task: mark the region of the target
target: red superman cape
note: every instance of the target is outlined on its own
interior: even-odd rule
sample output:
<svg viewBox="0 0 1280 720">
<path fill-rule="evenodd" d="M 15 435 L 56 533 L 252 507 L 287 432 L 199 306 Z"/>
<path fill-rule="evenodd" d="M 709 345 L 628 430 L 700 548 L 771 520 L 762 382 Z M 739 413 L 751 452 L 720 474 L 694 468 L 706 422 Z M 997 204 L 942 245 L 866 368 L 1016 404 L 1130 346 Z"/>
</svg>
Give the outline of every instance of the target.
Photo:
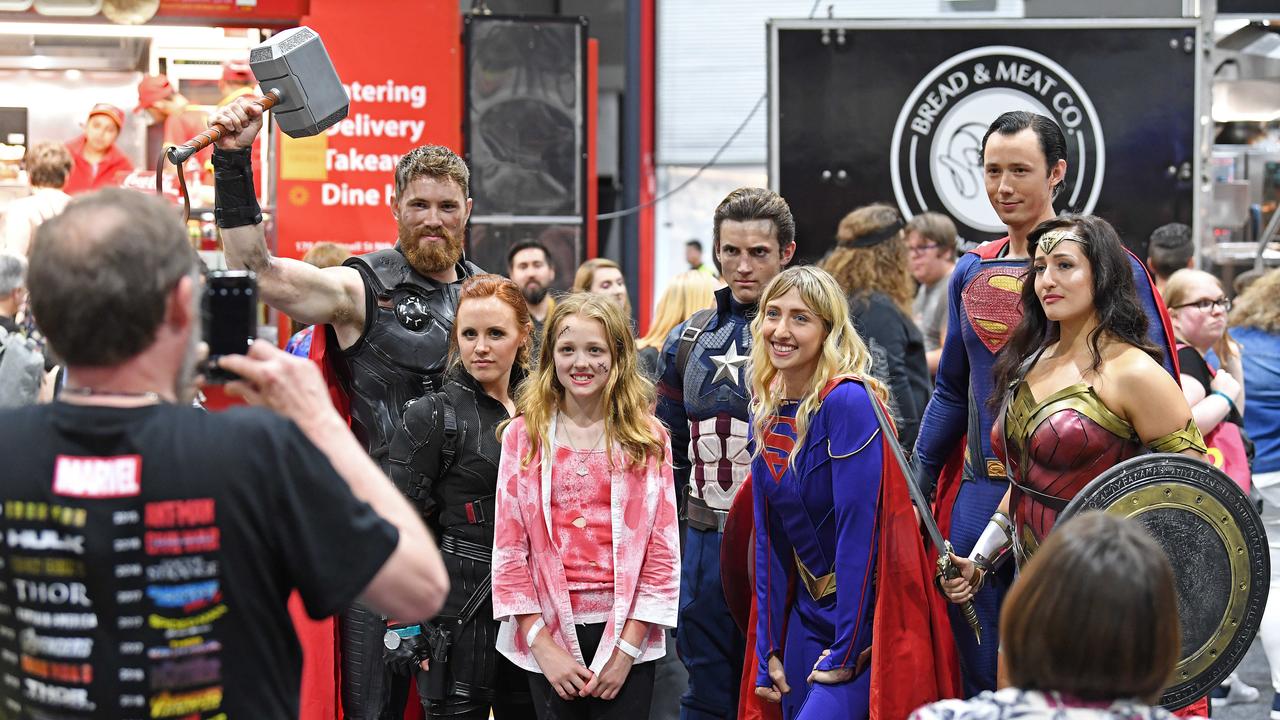
<svg viewBox="0 0 1280 720">
<path fill-rule="evenodd" d="M 339 720 L 342 716 L 341 689 L 341 661 L 337 622 L 333 617 L 317 621 L 308 616 L 295 591 L 289 606 L 303 654 L 303 666 L 300 696 L 299 720 Z M 329 346 L 331 329 L 327 326 L 319 326 L 313 333 L 309 356 L 320 367 L 336 409 L 349 423 L 350 417 L 350 405 L 349 398 L 332 363 Z M 404 712 L 404 720 L 422 720 L 424 714 L 416 693 L 411 691 Z M 331 350 L 337 351 L 336 344 Z"/>
<path fill-rule="evenodd" d="M 958 657 L 947 612 L 947 601 L 934 589 L 935 559 L 926 551 L 906 483 L 912 481 L 904 475 L 889 444 L 898 440 L 882 435 L 882 475 L 878 517 L 877 597 L 873 623 L 870 692 L 870 720 L 895 720 L 906 717 L 918 707 L 938 700 L 963 696 Z M 824 396 L 847 378 L 834 378 L 824 390 Z M 888 409 L 881 403 L 885 416 L 890 417 Z"/>
</svg>

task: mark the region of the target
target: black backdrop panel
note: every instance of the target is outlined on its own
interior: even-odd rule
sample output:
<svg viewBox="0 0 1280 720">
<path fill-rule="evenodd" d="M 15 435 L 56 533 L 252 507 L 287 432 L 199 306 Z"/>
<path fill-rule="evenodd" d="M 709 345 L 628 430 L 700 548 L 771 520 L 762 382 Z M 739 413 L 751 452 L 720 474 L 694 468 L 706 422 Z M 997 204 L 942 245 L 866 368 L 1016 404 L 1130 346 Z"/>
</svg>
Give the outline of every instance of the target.
<svg viewBox="0 0 1280 720">
<path fill-rule="evenodd" d="M 470 240 L 468 258 L 488 272 L 507 275 L 506 257 L 510 247 L 516 243 L 528 240 L 536 240 L 548 248 L 556 276 L 551 288 L 565 292 L 571 287 L 576 268 L 583 261 L 582 252 L 584 245 L 581 225 L 531 224 L 472 224 L 470 228 Z"/>
<path fill-rule="evenodd" d="M 581 215 L 585 212 L 584 165 L 585 104 L 584 85 L 586 26 L 579 18 L 466 16 L 466 138 L 467 156 L 473 175 L 471 190 L 476 213 L 549 216 Z"/>
<path fill-rule="evenodd" d="M 1189 27 L 999 28 L 974 26 L 961 28 L 849 28 L 840 43 L 836 30 L 813 29 L 778 28 L 775 47 L 777 148 L 775 185 L 791 205 L 796 219 L 801 258 L 813 260 L 830 248 L 838 222 L 848 211 L 872 202 L 889 202 L 911 216 L 930 209 L 952 216 L 966 240 L 988 240 L 1004 235 L 985 195 L 978 146 L 988 124 L 1004 110 L 1034 110 L 1054 117 L 1068 134 L 1068 180 L 1056 203 L 1058 209 L 1089 210 L 1111 221 L 1134 252 L 1144 253 L 1149 232 L 1167 222 L 1192 220 L 1196 67 L 1191 45 L 1195 32 Z"/>
</svg>

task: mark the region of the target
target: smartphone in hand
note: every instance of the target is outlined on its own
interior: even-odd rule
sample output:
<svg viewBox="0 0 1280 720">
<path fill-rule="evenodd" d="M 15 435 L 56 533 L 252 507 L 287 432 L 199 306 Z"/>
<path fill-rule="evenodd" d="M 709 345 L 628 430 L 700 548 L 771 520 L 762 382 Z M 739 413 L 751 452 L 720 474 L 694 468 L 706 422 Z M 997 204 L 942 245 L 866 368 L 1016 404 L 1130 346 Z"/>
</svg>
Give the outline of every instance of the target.
<svg viewBox="0 0 1280 720">
<path fill-rule="evenodd" d="M 204 340 L 209 345 L 209 354 L 203 372 L 207 383 L 224 383 L 238 378 L 235 374 L 218 367 L 217 361 L 222 355 L 245 354 L 256 337 L 258 299 L 255 273 L 244 270 L 210 271 L 206 279 L 202 310 Z"/>
</svg>

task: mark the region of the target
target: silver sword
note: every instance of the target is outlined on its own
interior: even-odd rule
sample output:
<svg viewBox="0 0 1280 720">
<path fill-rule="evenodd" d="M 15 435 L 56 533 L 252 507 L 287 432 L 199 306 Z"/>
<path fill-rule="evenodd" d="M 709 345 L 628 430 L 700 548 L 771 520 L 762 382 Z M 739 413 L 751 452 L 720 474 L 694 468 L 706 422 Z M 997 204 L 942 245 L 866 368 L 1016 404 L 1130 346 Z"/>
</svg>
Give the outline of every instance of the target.
<svg viewBox="0 0 1280 720">
<path fill-rule="evenodd" d="M 906 481 L 911 499 L 917 510 L 921 521 L 933 544 L 938 550 L 937 566 L 939 577 L 946 580 L 961 577 L 961 572 L 951 560 L 953 549 L 951 543 L 943 538 L 937 523 L 930 510 L 929 505 L 915 479 L 915 474 L 906 459 L 896 437 L 896 433 L 886 418 L 878 400 L 872 395 L 871 403 L 882 432 L 890 445 L 896 461 L 899 466 Z M 981 627 L 972 600 L 968 600 L 961 604 L 962 614 L 974 633 L 979 646 L 982 641 Z"/>
</svg>

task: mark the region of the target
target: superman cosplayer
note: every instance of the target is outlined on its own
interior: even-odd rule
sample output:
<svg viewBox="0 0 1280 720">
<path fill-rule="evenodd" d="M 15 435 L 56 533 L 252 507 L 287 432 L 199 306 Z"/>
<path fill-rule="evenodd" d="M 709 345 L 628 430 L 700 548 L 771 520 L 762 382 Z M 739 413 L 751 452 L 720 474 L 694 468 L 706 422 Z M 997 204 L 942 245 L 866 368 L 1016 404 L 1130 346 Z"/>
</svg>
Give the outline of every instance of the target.
<svg viewBox="0 0 1280 720">
<path fill-rule="evenodd" d="M 915 456 L 926 495 L 936 485 L 935 515 L 942 533 L 952 541 L 957 555 L 968 556 L 1008 488 L 1005 467 L 991 447 L 991 429 L 997 413 L 987 402 L 994 392 L 992 374 L 995 354 L 1002 348 L 1021 317 L 1019 292 L 1029 264 L 1026 258 L 1005 258 L 1009 243 L 1008 236 L 969 252 L 958 262 L 950 283 L 948 328 L 933 395 L 925 411 Z M 957 608 L 950 609 L 964 675 L 966 696 L 995 689 L 999 609 L 1012 578 L 1012 568 L 989 577 L 987 585 L 974 599 L 984 640 L 980 646 Z M 1139 297 L 1150 319 L 1149 339 L 1164 352 L 1163 367 L 1177 378 L 1169 317 L 1142 262 L 1128 253 Z"/>
<path fill-rule="evenodd" d="M 925 411 L 915 449 L 918 477 L 926 496 L 936 491 L 934 515 L 943 534 L 951 540 L 957 555 L 968 556 L 1008 488 L 1005 466 L 991 449 L 990 432 L 997 413 L 988 402 L 995 392 L 991 366 L 1021 318 L 1020 291 L 1029 263 L 1025 237 L 1038 223 L 1056 216 L 1052 200 L 1062 188 L 1067 168 L 1067 143 L 1060 127 L 1049 118 L 1025 112 L 1008 112 L 995 119 L 982 140 L 983 175 L 988 198 L 1010 235 L 967 254 L 958 262 L 949 284 L 948 326 L 933 395 Z M 1013 568 L 1006 566 L 1002 573 L 993 574 L 974 600 L 984 642 L 979 643 L 956 607 L 949 609 L 960 653 L 966 696 L 995 688 L 999 608 L 1012 578 Z M 1143 264 L 1130 254 L 1129 258 L 1139 298 L 1149 317 L 1149 339 L 1164 352 L 1164 366 L 1174 377 L 1178 376 L 1168 315 Z"/>
<path fill-rule="evenodd" d="M 921 704 L 959 694 L 951 633 L 939 595 L 932 588 L 934 567 L 921 541 L 904 477 L 887 444 L 897 439 L 883 436 L 870 403 L 877 402 L 858 378 L 845 375 L 827 383 L 798 452 L 796 446 L 796 402 L 784 401 L 766 424 L 762 450 L 751 465 L 756 534 L 757 650 L 757 688 L 775 686 L 768 667 L 771 654 L 780 657 L 790 689 L 781 699 L 784 719 L 903 718 Z M 811 671 L 843 671 L 837 682 L 806 681 Z"/>
</svg>

